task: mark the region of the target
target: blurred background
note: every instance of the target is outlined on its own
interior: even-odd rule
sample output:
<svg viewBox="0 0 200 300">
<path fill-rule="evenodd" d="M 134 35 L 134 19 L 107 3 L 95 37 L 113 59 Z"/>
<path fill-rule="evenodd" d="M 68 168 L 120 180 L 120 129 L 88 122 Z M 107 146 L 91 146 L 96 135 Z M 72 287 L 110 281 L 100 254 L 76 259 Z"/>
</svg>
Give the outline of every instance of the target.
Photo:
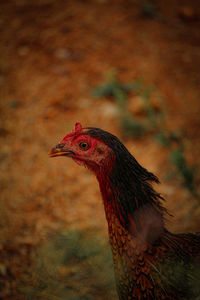
<svg viewBox="0 0 200 300">
<path fill-rule="evenodd" d="M 162 184 L 157 188 L 167 200 L 164 204 L 173 216 L 167 222 L 166 227 L 173 232 L 200 231 L 200 192 L 199 188 L 200 174 L 199 170 L 200 136 L 200 5 L 198 0 L 183 1 L 95 0 L 34 0 L 12 0 L 0 2 L 0 110 L 1 114 L 0 133 L 0 185 L 1 189 L 0 234 L 0 299 L 60 299 L 75 300 L 116 299 L 111 256 L 108 240 L 106 220 L 97 182 L 93 175 L 70 160 L 63 158 L 49 159 L 48 151 L 68 133 L 72 130 L 75 122 L 80 121 L 83 126 L 99 127 L 117 135 L 141 164 L 159 177 Z"/>
</svg>

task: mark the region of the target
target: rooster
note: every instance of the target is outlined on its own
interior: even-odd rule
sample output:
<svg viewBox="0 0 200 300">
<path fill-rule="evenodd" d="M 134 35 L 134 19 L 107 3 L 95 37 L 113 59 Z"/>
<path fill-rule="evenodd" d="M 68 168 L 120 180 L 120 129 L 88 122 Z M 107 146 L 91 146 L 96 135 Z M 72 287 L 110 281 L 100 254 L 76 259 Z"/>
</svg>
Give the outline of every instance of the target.
<svg viewBox="0 0 200 300">
<path fill-rule="evenodd" d="M 162 206 L 163 197 L 153 189 L 152 183 L 159 183 L 158 178 L 140 165 L 116 136 L 98 128 L 82 128 L 81 123 L 76 123 L 73 131 L 65 136 L 49 153 L 50 157 L 64 156 L 71 157 L 77 164 L 85 166 L 95 174 L 99 183 L 105 210 L 112 253 L 118 295 L 120 300 L 165 299 L 165 300 L 180 299 L 196 300 L 200 298 L 200 233 L 173 234 L 165 228 L 165 219 L 169 212 Z"/>
</svg>

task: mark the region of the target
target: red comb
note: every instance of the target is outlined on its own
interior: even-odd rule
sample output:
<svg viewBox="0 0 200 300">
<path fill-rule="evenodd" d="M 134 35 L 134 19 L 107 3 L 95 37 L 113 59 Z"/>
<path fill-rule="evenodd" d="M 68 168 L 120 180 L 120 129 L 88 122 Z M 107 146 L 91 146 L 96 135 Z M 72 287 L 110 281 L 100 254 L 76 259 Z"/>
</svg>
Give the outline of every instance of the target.
<svg viewBox="0 0 200 300">
<path fill-rule="evenodd" d="M 82 131 L 82 126 L 80 122 L 76 122 L 75 125 L 74 130 L 75 132 L 79 132 Z"/>
</svg>

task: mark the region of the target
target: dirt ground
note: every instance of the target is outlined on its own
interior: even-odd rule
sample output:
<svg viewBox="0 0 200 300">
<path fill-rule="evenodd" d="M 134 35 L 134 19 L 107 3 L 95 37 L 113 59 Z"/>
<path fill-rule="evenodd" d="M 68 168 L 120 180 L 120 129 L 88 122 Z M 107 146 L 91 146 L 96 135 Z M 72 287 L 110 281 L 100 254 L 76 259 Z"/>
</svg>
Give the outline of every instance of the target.
<svg viewBox="0 0 200 300">
<path fill-rule="evenodd" d="M 148 84 L 153 85 L 165 101 L 167 127 L 171 130 L 182 129 L 185 133 L 184 137 L 186 158 L 189 164 L 195 164 L 198 171 L 200 147 L 200 98 L 200 8 L 199 1 L 154 1 L 150 2 L 114 0 L 65 0 L 38 0 L 34 1 L 22 0 L 9 0 L 0 2 L 0 107 L 1 113 L 0 136 L 1 145 L 0 156 L 0 185 L 1 189 L 0 236 L 0 292 L 0 299 L 109 299 L 96 292 L 86 298 L 87 289 L 80 297 L 62 295 L 26 293 L 22 287 L 35 284 L 27 282 L 34 267 L 34 258 L 36 254 L 45 256 L 45 252 L 37 252 L 46 242 L 49 233 L 73 230 L 91 230 L 103 240 L 107 240 L 107 226 L 102 203 L 96 179 L 87 170 L 64 158 L 49 159 L 48 152 L 67 133 L 71 131 L 76 121 L 80 121 L 84 126 L 100 127 L 119 136 L 141 164 L 156 174 L 162 180 L 159 189 L 166 199 L 165 205 L 174 216 L 166 226 L 174 232 L 191 231 L 200 231 L 200 205 L 188 219 L 188 212 L 196 200 L 192 198 L 176 177 L 169 181 L 165 180 L 165 175 L 170 169 L 165 149 L 156 143 L 150 134 L 140 139 L 124 139 L 120 131 L 118 110 L 115 102 L 108 99 L 94 99 L 91 92 L 103 82 L 110 70 L 117 70 L 119 80 L 125 83 L 144 78 Z M 200 176 L 197 170 L 197 182 Z"/>
</svg>

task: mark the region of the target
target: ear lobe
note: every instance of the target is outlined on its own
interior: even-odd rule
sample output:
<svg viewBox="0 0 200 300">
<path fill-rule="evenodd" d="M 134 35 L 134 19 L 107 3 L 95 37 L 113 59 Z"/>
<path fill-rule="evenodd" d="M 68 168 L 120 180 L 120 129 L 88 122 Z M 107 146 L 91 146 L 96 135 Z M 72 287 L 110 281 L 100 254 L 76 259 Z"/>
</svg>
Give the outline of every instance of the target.
<svg viewBox="0 0 200 300">
<path fill-rule="evenodd" d="M 82 131 L 82 126 L 80 122 L 76 122 L 75 125 L 74 130 L 75 132 L 79 132 Z"/>
</svg>

